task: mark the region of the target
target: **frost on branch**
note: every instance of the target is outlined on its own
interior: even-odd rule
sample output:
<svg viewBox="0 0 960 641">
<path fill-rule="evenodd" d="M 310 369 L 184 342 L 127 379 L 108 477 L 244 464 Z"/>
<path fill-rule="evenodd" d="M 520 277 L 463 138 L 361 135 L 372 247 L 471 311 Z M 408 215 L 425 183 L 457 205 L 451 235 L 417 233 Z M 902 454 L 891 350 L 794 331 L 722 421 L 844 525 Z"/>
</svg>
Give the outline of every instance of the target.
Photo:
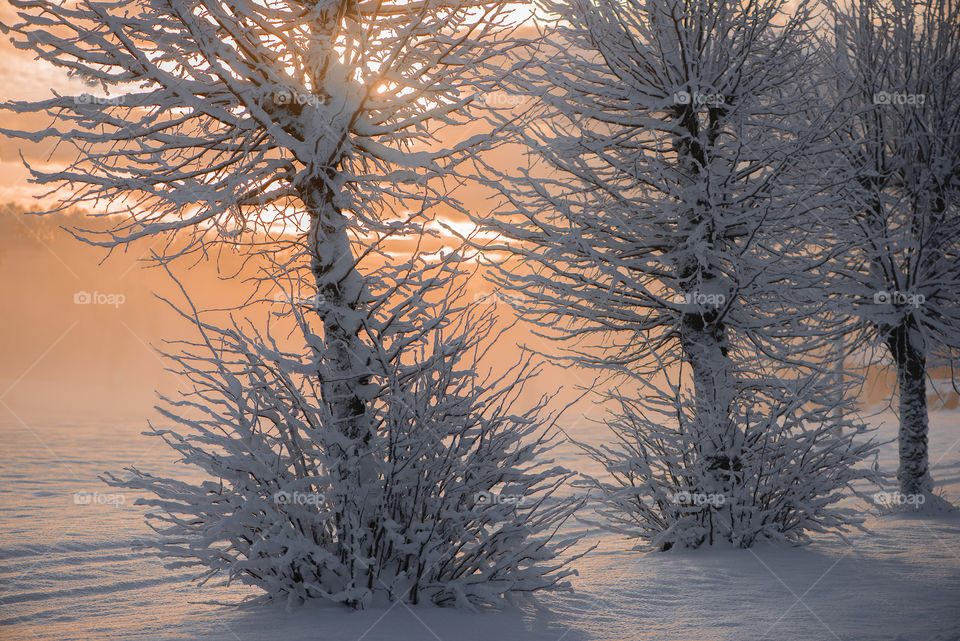
<svg viewBox="0 0 960 641">
<path fill-rule="evenodd" d="M 522 412 L 512 406 L 526 379 L 536 373 L 527 359 L 501 378 L 484 380 L 477 372 L 475 359 L 488 343 L 494 320 L 489 313 L 469 313 L 452 322 L 448 303 L 429 305 L 422 289 L 419 294 L 398 296 L 394 308 L 405 316 L 379 326 L 394 339 L 377 341 L 386 375 L 375 377 L 369 413 L 374 428 L 353 438 L 337 426 L 316 374 L 323 344 L 296 309 L 292 311 L 306 351 L 292 354 L 279 348 L 270 334 L 237 325 L 223 329 L 195 320 L 203 338 L 172 357 L 193 387 L 181 400 L 167 400 L 161 412 L 175 426 L 151 431 L 180 453 L 183 463 L 201 469 L 207 479 L 198 483 L 156 477 L 132 468 L 130 481 L 109 475 L 110 484 L 146 490 L 157 497 L 140 500 L 153 509 L 148 518 L 160 535 L 153 547 L 175 567 L 200 567 L 202 580 L 241 581 L 264 590 L 260 598 L 293 604 L 323 599 L 362 609 L 379 596 L 414 603 L 429 602 L 441 605 L 494 604 L 508 593 L 569 589 L 567 562 L 558 557 L 577 540 L 554 537 L 556 528 L 579 506 L 577 500 L 553 496 L 570 474 L 544 457 L 554 445 L 542 412 L 546 399 Z M 426 281 L 428 290 L 444 280 Z"/>
<path fill-rule="evenodd" d="M 472 99 L 482 76 L 493 83 L 498 65 L 517 47 L 508 6 L 503 0 L 438 0 L 427 3 L 294 0 L 169 0 L 74 2 L 55 0 L 11 0 L 16 19 L 0 28 L 13 44 L 107 96 L 57 95 L 45 100 L 4 102 L 11 119 L 2 126 L 5 135 L 32 142 L 52 141 L 77 150 L 75 158 L 66 168 L 29 167 L 32 181 L 61 196 L 60 208 L 79 207 L 113 215 L 109 231 L 77 230 L 90 243 L 111 248 L 147 236 L 178 234 L 190 242 L 163 255 L 178 254 L 220 243 L 243 246 L 223 235 L 250 228 L 283 246 L 277 231 L 280 222 L 305 233 L 309 219 L 329 227 L 360 226 L 382 229 L 398 200 L 411 199 L 426 208 L 446 196 L 449 186 L 436 187 L 428 179 L 445 175 L 460 161 L 493 140 L 488 136 L 463 137 L 457 126 L 469 122 Z"/>
</svg>

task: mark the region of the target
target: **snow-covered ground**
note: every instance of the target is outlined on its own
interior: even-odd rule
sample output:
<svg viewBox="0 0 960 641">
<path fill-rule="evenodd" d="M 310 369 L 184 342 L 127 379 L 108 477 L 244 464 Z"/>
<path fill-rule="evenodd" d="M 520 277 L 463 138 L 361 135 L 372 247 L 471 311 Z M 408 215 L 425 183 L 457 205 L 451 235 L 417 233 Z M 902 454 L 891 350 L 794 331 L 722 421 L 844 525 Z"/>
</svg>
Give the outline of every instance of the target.
<svg viewBox="0 0 960 641">
<path fill-rule="evenodd" d="M 574 594 L 549 595 L 504 611 L 479 613 L 395 604 L 356 613 L 330 606 L 288 613 L 280 609 L 235 609 L 204 602 L 234 600 L 243 590 L 197 589 L 186 582 L 184 572 L 166 570 L 155 560 L 130 551 L 131 542 L 149 535 L 133 494 L 116 495 L 96 480 L 96 474 L 132 463 L 145 470 L 168 472 L 173 464 L 164 446 L 138 434 L 140 425 L 127 421 L 23 425 L 7 413 L 0 422 L 0 640 L 196 639 L 211 640 L 433 641 L 722 640 L 960 641 L 960 515 L 920 520 L 907 517 L 870 517 L 871 535 L 855 534 L 847 541 L 819 540 L 807 547 L 658 553 L 634 553 L 626 541 L 591 530 L 585 540 L 600 547 L 579 562 Z M 932 455 L 935 478 L 955 504 L 960 500 L 960 412 L 932 414 Z M 581 471 L 592 467 L 567 446 L 559 454 L 563 462 Z M 879 463 L 886 471 L 894 468 L 896 447 L 888 444 Z M 883 413 L 881 435 L 893 436 L 893 416 Z M 88 504 L 75 504 L 75 492 L 98 492 Z M 599 429 L 588 436 L 599 440 L 607 436 Z M 591 428 L 583 426 L 574 434 L 583 438 Z"/>
</svg>

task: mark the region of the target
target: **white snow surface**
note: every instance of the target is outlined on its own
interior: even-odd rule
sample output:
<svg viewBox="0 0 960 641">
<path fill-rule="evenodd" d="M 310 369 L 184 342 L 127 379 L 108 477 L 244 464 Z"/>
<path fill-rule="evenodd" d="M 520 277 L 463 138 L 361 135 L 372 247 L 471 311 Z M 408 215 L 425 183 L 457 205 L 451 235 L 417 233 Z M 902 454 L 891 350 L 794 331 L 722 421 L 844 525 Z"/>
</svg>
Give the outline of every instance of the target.
<svg viewBox="0 0 960 641">
<path fill-rule="evenodd" d="M 169 474 L 176 466 L 164 445 L 141 435 L 135 420 L 25 426 L 6 417 L 0 424 L 0 638 L 5 641 L 127 639 L 257 641 L 574 641 L 582 639 L 609 641 L 727 640 L 960 641 L 960 514 L 919 519 L 908 516 L 874 516 L 867 521 L 872 534 L 853 534 L 847 542 L 824 537 L 803 548 L 761 546 L 750 550 L 700 550 L 691 552 L 645 553 L 631 551 L 631 543 L 596 530 L 586 530 L 585 544 L 599 543 L 597 549 L 576 563 L 575 593 L 542 596 L 499 611 L 480 612 L 386 603 L 357 613 L 336 606 L 314 606 L 287 612 L 281 608 L 232 608 L 209 601 L 233 602 L 245 593 L 242 587 L 198 589 L 188 582 L 184 571 L 165 570 L 159 561 L 130 550 L 133 541 L 151 535 L 130 492 L 120 497 L 97 481 L 97 474 L 133 463 L 141 469 Z M 934 479 L 954 504 L 960 502 L 960 411 L 931 413 L 931 460 Z M 571 446 L 563 445 L 559 462 L 581 471 L 600 472 Z M 603 429 L 582 424 L 572 435 L 598 442 L 609 437 Z M 896 420 L 889 412 L 875 418 L 884 439 L 894 436 Z M 895 469 L 896 444 L 884 445 L 880 465 L 886 472 Z M 75 491 L 102 494 L 89 505 L 74 504 Z M 582 524 L 569 523 L 567 530 L 585 530 Z"/>
</svg>

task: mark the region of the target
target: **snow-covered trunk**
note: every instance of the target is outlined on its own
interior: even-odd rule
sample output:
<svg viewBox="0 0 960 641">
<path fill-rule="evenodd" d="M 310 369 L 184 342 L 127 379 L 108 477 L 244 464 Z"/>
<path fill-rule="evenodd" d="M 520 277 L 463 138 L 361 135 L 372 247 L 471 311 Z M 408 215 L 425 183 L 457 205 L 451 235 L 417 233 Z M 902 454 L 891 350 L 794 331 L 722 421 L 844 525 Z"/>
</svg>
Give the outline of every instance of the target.
<svg viewBox="0 0 960 641">
<path fill-rule="evenodd" d="M 348 220 L 333 202 L 333 194 L 322 181 L 316 181 L 304 199 L 310 208 L 311 215 L 307 244 L 318 296 L 316 308 L 323 324 L 323 351 L 320 355 L 318 372 L 323 397 L 336 424 L 336 429 L 346 440 L 332 436 L 330 443 L 339 443 L 341 454 L 331 459 L 331 476 L 339 481 L 337 488 L 344 506 L 336 519 L 335 527 L 344 543 L 339 549 L 341 562 L 349 577 L 349 589 L 362 593 L 372 587 L 373 576 L 371 567 L 366 561 L 377 527 L 375 520 L 379 493 L 376 487 L 378 473 L 370 406 L 371 350 L 361 339 L 364 280 L 358 271 L 347 229 Z"/>
<path fill-rule="evenodd" d="M 308 240 L 312 272 L 314 276 L 319 297 L 317 309 L 324 326 L 324 352 L 321 357 L 321 373 L 324 395 L 338 424 L 339 431 L 354 441 L 368 442 L 370 437 L 367 413 L 368 398 L 365 392 L 370 380 L 370 351 L 360 338 L 362 317 L 358 310 L 364 287 L 362 276 L 357 271 L 344 215 L 333 205 L 331 196 L 326 189 L 316 188 L 308 201 L 311 209 L 311 217 Z"/>
<path fill-rule="evenodd" d="M 926 358 L 922 349 L 913 338 L 916 332 L 905 322 L 892 331 L 888 339 L 888 344 L 897 366 L 899 397 L 899 466 L 897 475 L 903 495 L 929 494 L 934 486 L 929 472 L 928 449 L 928 415 L 926 395 Z"/>
<path fill-rule="evenodd" d="M 679 339 L 684 361 L 690 366 L 692 379 L 696 430 L 700 437 L 696 439 L 694 464 L 699 470 L 691 474 L 689 492 L 704 496 L 733 496 L 738 482 L 742 480 L 741 469 L 741 453 L 742 439 L 737 438 L 737 429 L 731 414 L 734 390 L 731 372 L 732 364 L 727 347 L 727 329 L 721 317 L 721 309 L 712 305 L 705 306 L 697 303 L 707 298 L 702 293 L 717 291 L 718 280 L 693 252 L 680 264 L 680 272 L 687 296 L 687 307 L 680 321 Z M 698 520 L 706 533 L 706 543 L 712 545 L 717 537 L 728 535 L 727 526 L 721 526 L 715 522 L 716 512 L 724 510 L 722 506 L 698 510 Z M 705 226 L 698 222 L 695 226 L 701 229 Z"/>
<path fill-rule="evenodd" d="M 734 445 L 733 427 L 730 415 L 730 406 L 732 399 L 732 386 L 729 373 L 730 363 L 725 345 L 725 330 L 722 323 L 710 321 L 704 314 L 684 314 L 680 332 L 680 340 L 686 362 L 691 366 L 697 419 L 710 435 L 709 440 L 703 443 L 702 452 L 707 458 L 710 469 L 729 469 L 734 456 L 728 449 Z"/>
<path fill-rule="evenodd" d="M 736 487 L 742 479 L 741 451 L 742 439 L 736 438 L 736 429 L 730 413 L 733 395 L 730 373 L 730 362 L 725 345 L 725 329 L 721 321 L 711 322 L 707 315 L 687 313 L 683 316 L 680 340 L 685 359 L 691 368 L 694 387 L 695 420 L 702 436 L 696 443 L 699 472 L 693 478 L 708 479 L 704 487 L 691 487 L 690 491 L 703 496 L 737 496 Z M 724 506 L 699 510 L 698 521 L 706 530 L 706 543 L 712 545 L 716 538 L 729 534 L 729 526 L 715 523 L 716 512 L 721 511 Z"/>
</svg>

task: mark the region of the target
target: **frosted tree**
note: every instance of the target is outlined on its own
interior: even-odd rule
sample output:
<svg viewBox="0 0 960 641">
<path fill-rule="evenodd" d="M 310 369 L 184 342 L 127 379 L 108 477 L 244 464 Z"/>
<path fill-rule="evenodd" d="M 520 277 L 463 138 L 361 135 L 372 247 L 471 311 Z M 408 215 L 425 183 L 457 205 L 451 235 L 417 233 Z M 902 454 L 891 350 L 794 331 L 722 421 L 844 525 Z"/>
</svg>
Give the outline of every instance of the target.
<svg viewBox="0 0 960 641">
<path fill-rule="evenodd" d="M 902 495 L 924 495 L 923 509 L 942 509 L 946 503 L 934 494 L 929 468 L 926 381 L 931 366 L 954 363 L 960 342 L 960 86 L 960 5 L 952 0 L 926 0 L 915 2 L 858 0 L 847 5 L 832 7 L 834 100 L 843 123 L 836 137 L 840 158 L 832 174 L 837 177 L 837 200 L 846 209 L 841 237 L 847 250 L 843 290 L 866 331 L 858 336 L 864 345 L 882 343 L 897 372 L 899 403 L 899 465 L 897 476 Z"/>
<path fill-rule="evenodd" d="M 749 490 L 761 468 L 763 482 L 784 489 L 795 477 L 783 464 L 802 440 L 815 451 L 845 451 L 835 464 L 849 467 L 865 452 L 848 442 L 860 429 L 848 430 L 837 443 L 819 442 L 820 421 L 847 422 L 828 410 L 782 421 L 796 403 L 841 408 L 847 402 L 825 358 L 844 331 L 844 320 L 830 310 L 824 288 L 834 257 L 820 162 L 829 160 L 824 117 L 807 71 L 818 64 L 810 6 L 773 0 L 750 3 L 697 0 L 565 0 L 544 3 L 552 20 L 537 62 L 511 76 L 510 88 L 535 102 L 513 132 L 530 151 L 530 164 L 498 182 L 505 204 L 483 223 L 506 240 L 484 246 L 511 255 L 497 275 L 499 285 L 525 299 L 517 308 L 549 335 L 559 332 L 575 362 L 636 383 L 680 368 L 682 381 L 656 389 L 648 418 L 631 419 L 643 403 L 626 399 L 627 414 L 613 421 L 627 460 L 604 449 L 601 458 L 621 483 L 660 495 L 681 493 L 727 496 L 723 505 L 680 506 L 637 534 L 662 545 L 700 545 L 721 537 L 744 546 L 772 531 L 774 503 Z M 802 456 L 812 495 L 828 496 L 845 486 L 847 473 L 835 475 Z M 812 525 L 818 510 L 788 497 L 782 507 L 795 534 Z M 672 421 L 672 438 L 642 437 L 637 425 L 662 431 Z M 614 501 L 630 521 L 629 502 Z M 709 523 L 728 524 L 720 534 Z M 627 474 L 630 459 L 640 466 Z"/>
<path fill-rule="evenodd" d="M 564 587 L 567 571 L 554 558 L 566 545 L 553 542 L 551 532 L 573 507 L 548 497 L 565 475 L 530 462 L 546 445 L 538 410 L 512 412 L 508 406 L 526 378 L 485 383 L 468 357 L 479 349 L 489 321 L 475 318 L 477 335 L 468 335 L 447 316 L 465 311 L 434 300 L 453 276 L 460 255 L 450 255 L 440 268 L 425 260 L 422 249 L 428 218 L 439 204 L 460 208 L 449 192 L 462 181 L 457 164 L 496 141 L 491 135 L 458 136 L 476 92 L 521 41 L 514 38 L 503 1 L 371 2 L 296 0 L 146 0 L 142 2 L 12 0 L 22 22 L 2 26 L 17 46 L 97 87 L 97 95 L 56 96 L 44 101 L 6 103 L 13 114 L 52 116 L 49 128 L 4 132 L 29 141 L 57 141 L 77 148 L 76 161 L 52 172 L 31 166 L 32 180 L 62 195 L 58 209 L 89 206 L 116 224 L 104 234 L 76 229 L 81 240 L 112 249 L 151 237 L 163 237 L 162 265 L 182 256 L 237 248 L 265 267 L 259 283 L 285 291 L 287 317 L 304 348 L 290 353 L 254 326 L 219 327 L 191 312 L 203 338 L 174 357 L 195 391 L 166 405 L 166 417 L 181 426 L 155 430 L 209 478 L 197 485 L 138 472 L 130 482 L 112 476 L 109 481 L 154 491 L 161 553 L 261 587 L 268 599 L 327 599 L 361 608 L 382 591 L 392 598 L 443 604 L 489 602 L 501 594 Z M 400 237 L 417 246 L 410 261 L 390 257 L 387 245 Z"/>
</svg>

